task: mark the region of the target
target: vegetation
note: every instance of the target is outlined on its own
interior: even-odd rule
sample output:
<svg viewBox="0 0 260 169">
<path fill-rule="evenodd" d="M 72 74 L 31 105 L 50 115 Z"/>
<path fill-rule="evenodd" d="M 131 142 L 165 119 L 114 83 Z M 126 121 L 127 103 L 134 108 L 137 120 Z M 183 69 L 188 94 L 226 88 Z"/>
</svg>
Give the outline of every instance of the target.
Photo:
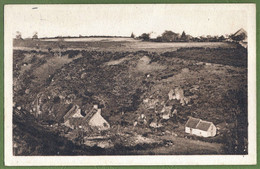
<svg viewBox="0 0 260 169">
<path fill-rule="evenodd" d="M 21 32 L 17 31 L 16 34 L 16 39 L 22 39 L 22 35 Z"/>
<path fill-rule="evenodd" d="M 135 38 L 136 37 L 134 33 L 132 32 L 130 37 L 133 38 Z"/>
<path fill-rule="evenodd" d="M 38 32 L 35 32 L 32 37 L 32 39 L 38 39 Z"/>
<path fill-rule="evenodd" d="M 202 47 L 205 43 L 201 43 L 201 47 L 188 47 L 183 48 L 177 47 L 162 48 L 162 52 L 158 52 L 162 46 L 157 47 L 153 52 L 148 44 L 143 48 L 131 49 L 137 42 L 140 47 L 143 43 L 139 41 L 131 42 L 116 42 L 96 41 L 92 42 L 42 41 L 37 41 L 38 49 L 34 40 L 15 41 L 13 45 L 21 47 L 14 50 L 13 62 L 14 74 L 14 98 L 15 106 L 14 123 L 14 141 L 17 145 L 15 155 L 43 155 L 116 154 L 247 154 L 247 109 L 246 105 L 247 91 L 247 50 L 230 43 L 221 43 L 221 46 Z M 111 148 L 101 148 L 95 145 L 90 148 L 85 144 L 84 139 L 90 137 L 93 131 L 84 131 L 67 128 L 62 125 L 62 118 L 72 104 L 77 104 L 86 115 L 94 103 L 102 107 L 102 115 L 111 125 L 110 131 L 104 135 L 109 137 L 102 140 L 114 146 Z M 211 121 L 220 127 L 217 136 L 213 138 L 202 138 L 185 134 L 183 129 L 189 115 Z M 178 100 L 168 100 L 168 92 L 177 87 L 183 88 L 184 96 L 192 98 L 186 105 L 182 105 Z M 165 105 L 177 110 L 177 114 L 168 120 L 161 119 L 160 113 Z M 35 100 L 40 97 L 42 114 L 41 118 L 34 116 Z M 146 123 L 134 125 L 142 113 L 146 116 Z M 155 119 L 163 126 L 157 129 L 148 125 Z M 49 137 L 49 141 L 42 137 L 42 132 Z M 22 111 L 18 111 L 18 107 L 22 107 Z M 188 36 L 184 31 L 183 37 Z M 222 122 L 228 125 L 221 126 Z M 172 32 L 167 32 L 172 36 Z M 148 43 L 153 45 L 158 43 Z"/>
<path fill-rule="evenodd" d="M 145 41 L 149 41 L 150 39 L 150 34 L 148 33 L 144 33 L 138 37 L 140 38 L 138 39 L 141 39 Z"/>
</svg>

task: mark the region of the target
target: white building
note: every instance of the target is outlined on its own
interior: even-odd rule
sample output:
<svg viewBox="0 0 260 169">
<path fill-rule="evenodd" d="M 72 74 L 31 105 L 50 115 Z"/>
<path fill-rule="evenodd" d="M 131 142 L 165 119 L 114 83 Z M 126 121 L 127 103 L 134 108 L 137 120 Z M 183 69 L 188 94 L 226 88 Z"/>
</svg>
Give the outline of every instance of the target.
<svg viewBox="0 0 260 169">
<path fill-rule="evenodd" d="M 93 115 L 89 120 L 88 124 L 92 127 L 95 127 L 99 129 L 100 130 L 106 130 L 110 128 L 110 124 L 102 117 L 101 113 L 101 109 L 97 109 L 96 113 L 94 114 Z"/>
<path fill-rule="evenodd" d="M 190 117 L 185 126 L 185 132 L 191 134 L 204 137 L 214 137 L 216 134 L 216 126 L 211 122 L 206 121 L 199 119 L 191 117 Z"/>
</svg>

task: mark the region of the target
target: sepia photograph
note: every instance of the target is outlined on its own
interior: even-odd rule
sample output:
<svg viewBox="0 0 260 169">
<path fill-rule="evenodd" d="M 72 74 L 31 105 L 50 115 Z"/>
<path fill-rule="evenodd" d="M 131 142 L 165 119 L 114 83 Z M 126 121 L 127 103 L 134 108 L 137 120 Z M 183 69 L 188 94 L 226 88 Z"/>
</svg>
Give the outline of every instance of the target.
<svg viewBox="0 0 260 169">
<path fill-rule="evenodd" d="M 255 21 L 255 4 L 125 4 L 91 5 L 5 5 L 5 159 L 9 165 L 126 165 L 186 164 L 256 164 L 256 90 Z"/>
</svg>

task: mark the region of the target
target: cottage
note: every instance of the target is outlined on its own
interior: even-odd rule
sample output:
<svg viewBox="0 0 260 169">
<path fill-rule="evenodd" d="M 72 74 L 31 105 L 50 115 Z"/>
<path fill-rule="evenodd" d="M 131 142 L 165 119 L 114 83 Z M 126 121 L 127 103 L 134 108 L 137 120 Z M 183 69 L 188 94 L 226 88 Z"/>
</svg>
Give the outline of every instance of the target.
<svg viewBox="0 0 260 169">
<path fill-rule="evenodd" d="M 211 122 L 206 121 L 199 119 L 191 117 L 190 117 L 185 126 L 185 132 L 191 134 L 204 137 L 214 137 L 216 134 L 216 126 Z"/>
<path fill-rule="evenodd" d="M 73 105 L 70 109 L 65 115 L 63 118 L 65 123 L 67 121 L 72 117 L 74 118 L 79 117 L 77 118 L 83 117 L 81 114 L 81 110 L 78 105 Z"/>
<path fill-rule="evenodd" d="M 78 105 L 73 105 L 69 111 L 67 112 L 63 118 L 64 120 L 64 125 L 73 129 L 79 128 L 81 125 L 81 121 L 84 116 L 82 116 L 81 111 L 81 110 Z"/>
<path fill-rule="evenodd" d="M 110 126 L 108 122 L 102 117 L 101 113 L 101 109 L 95 109 L 94 107 L 93 112 L 95 112 L 90 114 L 94 114 L 90 116 L 92 117 L 90 117 L 88 122 L 89 126 L 96 128 L 98 128 L 100 130 L 106 130 L 110 128 Z"/>
<path fill-rule="evenodd" d="M 76 105 L 71 108 L 64 117 L 64 125 L 73 129 L 82 128 L 86 129 L 90 127 L 92 128 L 96 128 L 99 130 L 106 130 L 110 128 L 110 126 L 108 122 L 101 116 L 101 110 L 100 108 L 99 110 L 97 105 L 94 105 L 94 106 L 90 112 L 85 116 L 82 116 L 81 111 L 82 110 L 78 108 L 80 107 Z"/>
</svg>

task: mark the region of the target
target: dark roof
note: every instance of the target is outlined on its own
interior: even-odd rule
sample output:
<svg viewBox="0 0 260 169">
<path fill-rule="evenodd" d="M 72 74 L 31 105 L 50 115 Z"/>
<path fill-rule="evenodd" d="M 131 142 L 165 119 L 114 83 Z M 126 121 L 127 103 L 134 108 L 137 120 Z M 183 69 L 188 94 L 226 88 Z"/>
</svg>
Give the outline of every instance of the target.
<svg viewBox="0 0 260 169">
<path fill-rule="evenodd" d="M 203 121 L 201 120 L 197 126 L 196 129 L 203 130 L 203 131 L 207 131 L 208 130 L 212 123 L 210 122 Z"/>
<path fill-rule="evenodd" d="M 200 119 L 190 117 L 186 124 L 186 127 L 195 128 L 196 128 L 197 124 L 199 123 Z"/>
<path fill-rule="evenodd" d="M 91 108 L 93 109 L 88 113 L 86 115 L 84 118 L 85 119 L 83 120 L 88 122 L 94 115 L 97 111 L 95 108 Z"/>
<path fill-rule="evenodd" d="M 72 116 L 76 113 L 79 107 L 78 105 L 73 105 L 71 109 L 67 112 L 63 118 L 64 118 L 64 121 L 66 121 Z"/>
<path fill-rule="evenodd" d="M 206 121 L 196 118 L 190 117 L 185 126 L 188 127 L 201 130 L 206 131 L 208 130 L 211 125 L 212 124 L 214 123 Z"/>
<path fill-rule="evenodd" d="M 72 105 L 60 104 L 55 104 L 55 106 L 53 106 L 53 110 L 54 112 L 58 112 L 56 116 L 56 120 L 58 121 L 62 121 L 60 120 L 64 119 L 64 117 L 71 108 Z"/>
<path fill-rule="evenodd" d="M 242 28 L 240 29 L 236 32 L 232 35 L 234 36 L 237 36 L 243 34 L 247 35 L 247 32 Z"/>
</svg>

